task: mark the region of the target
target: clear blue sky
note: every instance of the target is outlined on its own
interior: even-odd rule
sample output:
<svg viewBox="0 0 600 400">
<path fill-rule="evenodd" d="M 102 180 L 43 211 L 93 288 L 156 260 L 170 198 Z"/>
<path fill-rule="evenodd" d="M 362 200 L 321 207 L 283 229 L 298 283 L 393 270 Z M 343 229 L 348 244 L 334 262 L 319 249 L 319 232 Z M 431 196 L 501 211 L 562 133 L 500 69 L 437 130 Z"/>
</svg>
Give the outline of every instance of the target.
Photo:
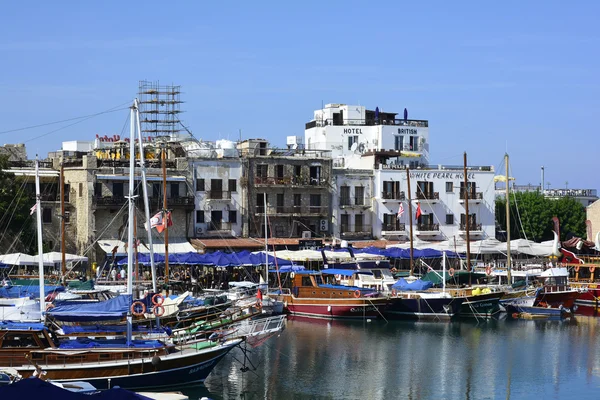
<svg viewBox="0 0 600 400">
<path fill-rule="evenodd" d="M 512 171 L 519 184 L 540 184 L 540 166 L 544 165 L 550 187 L 597 188 L 599 86 L 600 57 L 599 2 L 517 1 L 494 2 L 398 2 L 308 1 L 290 2 L 110 2 L 66 1 L 4 4 L 0 19 L 0 131 L 96 113 L 126 103 L 135 97 L 139 79 L 182 85 L 185 113 L 181 117 L 198 138 L 209 140 L 224 138 L 237 139 L 241 128 L 244 138 L 263 137 L 282 147 L 287 135 L 303 135 L 304 125 L 322 102 L 349 103 L 400 113 L 406 106 L 410 118 L 430 120 L 431 161 L 436 164 L 461 164 L 463 150 L 468 152 L 469 164 L 501 166 L 506 148 L 510 154 Z M 68 123 L 0 135 L 0 143 L 26 142 L 30 157 L 58 149 L 64 140 L 91 140 L 97 134 L 121 133 L 128 111 L 120 111 L 88 120 L 54 133 L 47 133 Z"/>
</svg>

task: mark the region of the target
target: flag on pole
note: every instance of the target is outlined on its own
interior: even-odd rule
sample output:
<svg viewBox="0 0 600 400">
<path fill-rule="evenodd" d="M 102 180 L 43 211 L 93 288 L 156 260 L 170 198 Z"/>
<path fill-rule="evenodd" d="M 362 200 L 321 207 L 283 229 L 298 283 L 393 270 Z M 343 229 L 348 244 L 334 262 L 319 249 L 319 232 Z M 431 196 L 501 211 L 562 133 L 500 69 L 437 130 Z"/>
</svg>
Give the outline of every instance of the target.
<svg viewBox="0 0 600 400">
<path fill-rule="evenodd" d="M 37 209 L 37 203 L 35 204 L 30 209 L 30 215 L 33 215 Z"/>
<path fill-rule="evenodd" d="M 399 209 L 397 214 L 397 218 L 400 219 L 404 212 L 404 207 L 402 202 L 400 202 Z"/>
<path fill-rule="evenodd" d="M 161 215 L 161 223 L 156 228 L 159 233 L 162 233 L 167 227 L 168 226 L 169 227 L 173 225 L 170 211 L 166 212 L 162 212 Z"/>
<path fill-rule="evenodd" d="M 162 232 L 162 228 L 158 228 L 163 226 L 163 212 L 159 211 L 150 219 L 149 223 L 145 223 L 145 228 L 146 230 L 150 230 L 153 228 L 157 228 L 158 232 Z"/>
<path fill-rule="evenodd" d="M 416 217 L 414 218 L 418 219 L 422 214 L 421 207 L 420 208 L 420 204 L 419 202 L 416 212 Z"/>
</svg>

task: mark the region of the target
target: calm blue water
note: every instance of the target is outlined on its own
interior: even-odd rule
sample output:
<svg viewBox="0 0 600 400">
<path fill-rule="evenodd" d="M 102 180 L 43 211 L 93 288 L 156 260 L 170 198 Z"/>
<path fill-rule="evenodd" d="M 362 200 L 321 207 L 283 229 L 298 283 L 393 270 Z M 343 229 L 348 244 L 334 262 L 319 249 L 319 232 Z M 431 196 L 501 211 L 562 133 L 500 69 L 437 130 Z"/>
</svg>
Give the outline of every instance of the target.
<svg viewBox="0 0 600 400">
<path fill-rule="evenodd" d="M 272 338 L 261 347 L 251 350 L 250 359 L 256 368 L 246 372 L 240 371 L 243 354 L 237 349 L 219 363 L 202 388 L 190 388 L 183 391 L 195 400 L 204 395 L 214 399 L 568 399 L 600 399 L 600 319 L 581 318 L 574 321 L 528 321 L 494 320 L 480 323 L 472 322 L 433 323 L 423 322 L 343 322 L 302 319 L 289 319 L 286 330 L 277 337 Z"/>
</svg>

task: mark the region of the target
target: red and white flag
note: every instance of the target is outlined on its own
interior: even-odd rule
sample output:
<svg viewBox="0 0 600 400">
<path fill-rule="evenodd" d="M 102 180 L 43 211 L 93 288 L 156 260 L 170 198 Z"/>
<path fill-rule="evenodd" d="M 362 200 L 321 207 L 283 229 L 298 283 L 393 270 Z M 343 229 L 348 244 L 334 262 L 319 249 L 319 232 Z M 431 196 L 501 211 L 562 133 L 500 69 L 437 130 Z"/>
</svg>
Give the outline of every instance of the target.
<svg viewBox="0 0 600 400">
<path fill-rule="evenodd" d="M 145 228 L 146 230 L 150 230 L 152 228 L 157 228 L 158 232 L 162 232 L 163 220 L 163 213 L 164 212 L 160 211 L 157 213 L 150 219 L 149 224 L 147 223 L 145 224 Z"/>
<path fill-rule="evenodd" d="M 168 227 L 172 226 L 173 224 L 170 211 L 169 211 L 165 213 L 167 214 L 162 218 L 161 224 L 156 227 L 157 231 L 161 233 Z"/>
<path fill-rule="evenodd" d="M 399 209 L 397 214 L 397 218 L 400 219 L 401 215 L 402 216 L 404 212 L 404 207 L 402 202 L 400 202 Z"/>
<path fill-rule="evenodd" d="M 36 212 L 37 208 L 37 203 L 35 204 L 30 209 L 30 215 L 32 215 Z"/>
</svg>

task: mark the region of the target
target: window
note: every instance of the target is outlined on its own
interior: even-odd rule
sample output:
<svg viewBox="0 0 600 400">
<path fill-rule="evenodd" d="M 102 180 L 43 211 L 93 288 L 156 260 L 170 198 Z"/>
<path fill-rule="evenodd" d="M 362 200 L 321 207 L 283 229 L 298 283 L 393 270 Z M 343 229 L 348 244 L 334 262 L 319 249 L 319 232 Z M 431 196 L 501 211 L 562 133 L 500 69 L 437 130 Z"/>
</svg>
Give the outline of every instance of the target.
<svg viewBox="0 0 600 400">
<path fill-rule="evenodd" d="M 229 179 L 228 184 L 228 188 L 230 192 L 237 192 L 237 180 L 233 179 Z"/>
<path fill-rule="evenodd" d="M 467 192 L 470 199 L 472 199 L 476 198 L 476 186 L 475 182 L 467 182 Z M 465 183 L 463 180 L 461 183 L 461 199 L 465 199 Z"/>
<path fill-rule="evenodd" d="M 294 174 L 297 179 L 300 178 L 302 170 L 302 166 L 300 165 L 295 165 L 294 168 Z"/>
<path fill-rule="evenodd" d="M 294 212 L 300 212 L 301 204 L 302 193 L 295 193 L 293 196 L 293 200 Z"/>
<path fill-rule="evenodd" d="M 268 195 L 264 193 L 257 193 L 256 196 L 256 200 L 257 212 L 260 213 L 264 213 L 265 211 L 265 203 L 268 203 Z"/>
<path fill-rule="evenodd" d="M 340 225 L 340 229 L 341 233 L 348 232 L 349 230 L 349 215 L 347 214 L 341 214 Z"/>
<path fill-rule="evenodd" d="M 358 142 L 358 136 L 348 136 L 348 150 L 352 150 L 353 143 L 354 144 Z"/>
<path fill-rule="evenodd" d="M 341 186 L 340 189 L 340 205 L 351 205 L 350 202 L 350 187 L 348 186 Z"/>
<path fill-rule="evenodd" d="M 229 223 L 233 224 L 237 223 L 237 211 L 235 210 L 231 210 L 233 211 L 229 211 Z"/>
<path fill-rule="evenodd" d="M 64 217 L 65 223 L 66 224 L 70 223 L 70 213 L 69 211 L 65 211 Z"/>
<path fill-rule="evenodd" d="M 277 165 L 276 168 L 276 177 L 279 178 L 283 178 L 284 176 L 284 165 Z"/>
<path fill-rule="evenodd" d="M 116 197 L 123 197 L 123 182 L 113 182 L 113 196 Z"/>
<path fill-rule="evenodd" d="M 364 215 L 362 214 L 356 214 L 355 217 L 355 227 L 354 231 L 357 232 L 362 232 L 363 230 Z"/>
<path fill-rule="evenodd" d="M 203 179 L 197 179 L 196 182 L 196 191 L 205 191 L 205 180 Z"/>
<path fill-rule="evenodd" d="M 453 182 L 446 182 L 446 192 L 448 193 L 453 192 Z"/>
<path fill-rule="evenodd" d="M 454 223 L 454 215 L 452 214 L 446 214 L 446 224 L 449 225 L 453 225 Z"/>
<path fill-rule="evenodd" d="M 396 136 L 395 137 L 395 150 L 404 150 L 403 147 L 403 141 L 404 137 L 400 135 Z"/>
<path fill-rule="evenodd" d="M 95 186 L 95 195 L 98 197 L 102 197 L 102 183 L 96 183 Z M 66 190 L 65 193 L 67 193 Z"/>
<path fill-rule="evenodd" d="M 282 213 L 284 212 L 284 194 L 282 193 L 278 193 L 276 199 L 277 212 Z"/>
<path fill-rule="evenodd" d="M 310 184 L 313 185 L 319 185 L 321 181 L 321 167 L 319 166 L 311 166 L 309 171 L 310 175 Z"/>
<path fill-rule="evenodd" d="M 358 205 L 364 205 L 364 187 L 362 186 L 356 186 L 355 189 L 355 204 Z"/>
<path fill-rule="evenodd" d="M 196 212 L 196 223 L 205 223 L 205 217 L 204 212 L 203 210 L 199 210 L 197 211 Z"/>
<path fill-rule="evenodd" d="M 268 165 L 264 164 L 259 164 L 261 165 L 257 165 L 257 170 L 256 174 L 259 178 L 260 177 L 266 178 L 268 175 Z"/>
<path fill-rule="evenodd" d="M 81 197 L 83 196 L 83 183 L 80 182 L 78 186 L 78 196 Z"/>
<path fill-rule="evenodd" d="M 310 206 L 313 207 L 320 207 L 321 205 L 321 195 L 319 194 L 311 194 L 310 197 Z"/>
<path fill-rule="evenodd" d="M 433 199 L 434 194 L 433 187 L 433 182 L 422 181 L 418 181 L 417 184 L 417 198 L 420 199 Z"/>
<path fill-rule="evenodd" d="M 180 197 L 180 193 L 179 191 L 180 187 L 179 183 L 172 183 L 171 186 L 171 198 L 178 198 Z"/>
<path fill-rule="evenodd" d="M 50 208 L 43 208 L 42 211 L 42 222 L 45 223 L 52 223 L 52 209 Z"/>
</svg>

